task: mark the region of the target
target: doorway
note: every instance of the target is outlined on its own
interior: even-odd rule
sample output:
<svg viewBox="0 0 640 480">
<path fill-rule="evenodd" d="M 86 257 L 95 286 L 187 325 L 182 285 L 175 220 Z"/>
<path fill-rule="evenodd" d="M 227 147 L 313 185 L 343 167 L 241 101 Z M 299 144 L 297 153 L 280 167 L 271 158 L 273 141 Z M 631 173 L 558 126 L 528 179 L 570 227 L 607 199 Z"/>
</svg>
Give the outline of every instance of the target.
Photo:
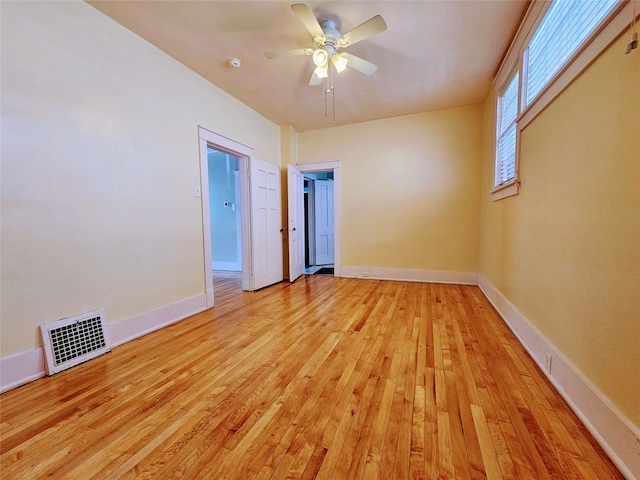
<svg viewBox="0 0 640 480">
<path fill-rule="evenodd" d="M 200 185 L 195 186 L 195 197 L 201 197 L 203 236 L 203 268 L 206 303 L 207 308 L 214 307 L 214 291 L 212 265 L 211 205 L 209 183 L 209 151 L 214 150 L 237 157 L 238 173 L 236 209 L 240 209 L 240 229 L 241 245 L 237 250 L 241 250 L 241 282 L 243 291 L 253 291 L 283 280 L 281 194 L 279 166 L 254 157 L 252 148 L 199 126 L 200 176 Z M 231 205 L 226 206 L 232 210 Z"/>
<path fill-rule="evenodd" d="M 305 178 L 305 265 L 310 273 L 320 272 L 330 274 L 330 270 L 320 270 L 333 267 L 333 276 L 341 277 L 341 259 L 340 228 L 341 218 L 340 161 L 328 161 L 295 165 Z M 320 232 L 319 227 L 328 229 Z M 321 192 L 317 192 L 319 185 Z M 322 205 L 318 208 L 318 203 Z M 309 238 L 313 238 L 310 243 Z M 317 253 L 321 253 L 320 258 Z"/>
<path fill-rule="evenodd" d="M 335 236 L 334 225 L 334 207 L 333 203 L 334 189 L 334 171 L 322 171 L 320 172 L 308 172 L 303 174 L 304 180 L 305 245 L 305 274 L 319 274 L 334 275 L 334 264 L 335 260 L 334 251 Z"/>
<path fill-rule="evenodd" d="M 248 250 L 249 238 L 248 187 L 246 183 L 246 176 L 248 160 L 253 153 L 253 149 L 203 128 L 199 126 L 200 168 L 200 190 L 202 198 L 203 246 L 204 267 L 203 271 L 206 297 L 206 304 L 208 308 L 214 306 L 214 296 L 212 243 L 211 207 L 212 199 L 210 193 L 209 168 L 209 153 L 212 149 L 222 155 L 227 154 L 237 157 L 238 171 L 238 177 L 236 211 L 240 210 L 240 225 L 239 232 L 241 241 L 240 252 L 240 281 L 242 290 L 248 290 L 250 286 L 249 254 Z"/>
<path fill-rule="evenodd" d="M 211 226 L 211 245 L 212 267 L 213 271 L 242 272 L 242 235 L 240 211 L 241 201 L 239 189 L 239 158 L 232 154 L 220 151 L 208 146 L 207 153 L 208 157 L 209 199 Z"/>
<path fill-rule="evenodd" d="M 241 216 L 241 202 L 239 180 L 239 166 L 240 158 L 232 153 L 221 151 L 208 145 L 207 150 L 208 164 L 209 204 L 212 270 L 214 296 L 218 297 L 223 294 L 227 297 L 242 293 L 242 239 Z"/>
</svg>

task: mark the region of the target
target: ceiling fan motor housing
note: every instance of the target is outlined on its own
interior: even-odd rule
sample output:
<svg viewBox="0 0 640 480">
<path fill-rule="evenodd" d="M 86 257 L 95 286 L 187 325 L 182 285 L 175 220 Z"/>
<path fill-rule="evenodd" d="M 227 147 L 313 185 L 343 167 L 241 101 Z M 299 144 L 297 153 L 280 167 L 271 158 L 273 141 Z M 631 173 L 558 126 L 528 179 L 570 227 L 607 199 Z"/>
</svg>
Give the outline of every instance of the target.
<svg viewBox="0 0 640 480">
<path fill-rule="evenodd" d="M 320 24 L 325 37 L 324 41 L 321 43 L 319 43 L 319 46 L 323 46 L 329 45 L 335 47 L 340 46 L 339 41 L 342 35 L 336 28 L 335 23 L 330 20 L 323 20 Z"/>
</svg>

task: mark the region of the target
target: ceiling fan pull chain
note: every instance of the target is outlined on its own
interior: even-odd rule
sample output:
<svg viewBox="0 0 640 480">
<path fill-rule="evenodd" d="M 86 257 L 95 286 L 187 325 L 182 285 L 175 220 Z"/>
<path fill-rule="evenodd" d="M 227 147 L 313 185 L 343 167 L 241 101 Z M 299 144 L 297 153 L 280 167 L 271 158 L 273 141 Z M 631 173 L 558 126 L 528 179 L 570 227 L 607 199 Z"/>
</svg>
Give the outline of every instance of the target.
<svg viewBox="0 0 640 480">
<path fill-rule="evenodd" d="M 330 90 L 329 89 L 325 89 L 324 92 L 324 116 L 327 117 L 328 115 L 328 102 L 327 95 Z"/>
<path fill-rule="evenodd" d="M 333 119 L 334 123 L 336 121 L 335 104 L 335 90 L 332 85 L 331 89 L 332 95 L 332 103 Z"/>
<path fill-rule="evenodd" d="M 333 119 L 334 123 L 336 121 L 335 108 L 335 91 L 333 81 L 333 69 L 331 69 L 330 72 L 331 89 L 332 103 L 332 107 Z"/>
</svg>

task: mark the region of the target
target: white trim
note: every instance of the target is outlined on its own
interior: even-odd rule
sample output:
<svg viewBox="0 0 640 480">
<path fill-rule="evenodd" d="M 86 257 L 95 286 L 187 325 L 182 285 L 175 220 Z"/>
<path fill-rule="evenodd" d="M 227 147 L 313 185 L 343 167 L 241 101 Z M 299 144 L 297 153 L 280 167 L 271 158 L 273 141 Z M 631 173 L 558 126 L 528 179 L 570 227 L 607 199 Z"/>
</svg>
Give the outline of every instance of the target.
<svg viewBox="0 0 640 480">
<path fill-rule="evenodd" d="M 515 180 L 510 183 L 496 187 L 490 192 L 493 202 L 504 198 L 518 194 L 520 182 Z"/>
<path fill-rule="evenodd" d="M 240 205 L 242 246 L 242 282 L 244 290 L 250 290 L 250 271 L 251 267 L 249 241 L 249 224 L 247 182 L 247 163 L 254 152 L 253 148 L 199 126 L 198 130 L 199 138 L 200 175 L 203 240 L 203 253 L 204 259 L 203 270 L 207 307 L 214 307 L 214 301 L 213 278 L 211 274 L 212 259 L 211 244 L 211 225 L 209 198 L 208 152 L 209 144 L 213 148 L 233 155 L 239 158 Z"/>
<path fill-rule="evenodd" d="M 207 129 L 199 125 L 198 129 L 199 133 L 199 137 L 204 139 L 210 143 L 219 146 L 228 153 L 234 154 L 238 154 L 246 156 L 252 156 L 254 151 L 253 147 L 248 146 Z"/>
<path fill-rule="evenodd" d="M 512 77 L 512 71 L 516 68 L 520 69 L 520 61 L 522 53 L 551 2 L 551 0 L 543 1 L 539 0 L 531 2 L 499 68 L 498 72 L 494 80 L 494 86 L 498 86 L 507 81 L 507 77 Z"/>
<path fill-rule="evenodd" d="M 637 480 L 640 476 L 640 432 L 558 349 L 521 313 L 487 279 L 480 274 L 478 284 L 485 296 L 489 300 L 529 354 L 605 451 L 614 463 L 628 480 Z M 544 367 L 546 354 L 551 354 L 552 360 L 551 373 Z"/>
<path fill-rule="evenodd" d="M 115 347 L 165 327 L 201 312 L 207 309 L 205 293 L 148 311 L 113 324 L 107 324 L 108 333 L 112 341 L 111 346 Z M 1 358 L 0 363 L 0 393 L 7 391 L 46 376 L 45 365 L 45 357 L 43 348 L 39 347 Z"/>
<path fill-rule="evenodd" d="M 243 291 L 253 291 L 253 270 L 251 230 L 251 216 L 250 211 L 251 205 L 249 172 L 251 157 L 240 157 L 238 162 L 239 172 L 239 198 L 241 238 L 242 285 Z"/>
<path fill-rule="evenodd" d="M 338 277 L 342 276 L 341 255 L 341 183 L 340 160 L 330 161 L 308 163 L 296 164 L 295 166 L 304 174 L 310 172 L 333 171 L 334 177 L 334 276 Z"/>
<path fill-rule="evenodd" d="M 46 376 L 44 348 L 40 347 L 21 352 L 4 357 L 0 361 L 0 393 L 7 391 Z"/>
<path fill-rule="evenodd" d="M 189 317 L 208 309 L 205 293 L 151 310 L 112 324 L 108 324 L 109 331 L 112 342 L 112 347 L 118 346 Z"/>
<path fill-rule="evenodd" d="M 202 128 L 200 126 L 199 130 L 200 134 L 199 141 L 200 171 L 201 204 L 202 214 L 203 241 L 204 273 L 205 292 L 207 293 L 207 306 L 214 306 L 213 283 L 213 278 L 210 269 L 205 266 L 212 265 L 212 256 L 211 223 L 209 183 L 208 162 L 208 152 L 209 142 L 203 136 Z"/>
<path fill-rule="evenodd" d="M 492 194 L 508 187 L 513 183 L 517 182 L 518 178 L 518 164 L 519 131 L 519 126 L 517 122 L 520 112 L 520 99 L 522 80 L 522 76 L 519 69 L 514 69 L 511 74 L 500 88 L 499 92 L 496 92 L 495 105 L 496 118 L 495 125 L 493 182 Z M 514 176 L 502 184 L 496 184 L 499 180 L 499 172 L 503 166 L 500 150 L 501 143 L 505 132 L 513 126 L 514 130 L 515 140 L 513 160 Z M 515 105 L 516 108 L 514 122 L 504 131 L 502 131 L 503 110 L 504 110 L 503 100 L 507 90 L 517 75 L 518 78 Z M 500 196 L 500 198 L 517 194 L 518 190 L 517 185 L 514 192 L 511 188 L 508 194 Z M 499 199 L 494 196 L 494 200 Z"/>
<path fill-rule="evenodd" d="M 341 276 L 345 278 L 371 279 L 431 283 L 455 284 L 470 285 L 477 285 L 478 277 L 476 273 L 468 272 L 442 271 L 414 269 L 406 269 L 375 267 L 349 266 L 343 266 Z"/>
</svg>

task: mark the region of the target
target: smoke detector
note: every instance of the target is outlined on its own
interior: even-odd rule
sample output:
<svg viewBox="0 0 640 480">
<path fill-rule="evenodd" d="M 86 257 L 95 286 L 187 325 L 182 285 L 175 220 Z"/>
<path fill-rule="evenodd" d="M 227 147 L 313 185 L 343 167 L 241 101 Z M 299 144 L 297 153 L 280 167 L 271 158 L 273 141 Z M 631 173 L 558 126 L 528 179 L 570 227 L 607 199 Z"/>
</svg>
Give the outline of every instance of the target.
<svg viewBox="0 0 640 480">
<path fill-rule="evenodd" d="M 236 58 L 230 58 L 228 62 L 229 65 L 234 68 L 238 68 L 241 66 L 241 62 L 240 59 Z"/>
</svg>

